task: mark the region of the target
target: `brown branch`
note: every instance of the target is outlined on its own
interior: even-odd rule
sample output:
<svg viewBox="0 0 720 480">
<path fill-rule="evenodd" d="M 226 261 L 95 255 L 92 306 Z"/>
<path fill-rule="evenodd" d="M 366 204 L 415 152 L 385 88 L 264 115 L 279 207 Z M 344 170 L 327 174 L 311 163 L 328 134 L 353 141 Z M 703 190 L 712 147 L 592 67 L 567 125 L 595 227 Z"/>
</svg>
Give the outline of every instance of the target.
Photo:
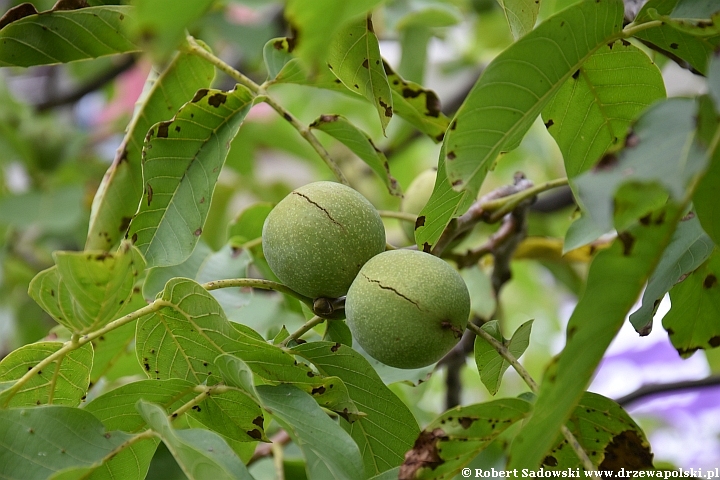
<svg viewBox="0 0 720 480">
<path fill-rule="evenodd" d="M 273 450 L 273 445 L 285 445 L 291 442 L 291 438 L 285 430 L 282 430 L 270 437 L 270 443 L 262 443 L 257 446 L 253 455 L 247 464 L 248 466 L 263 458 L 270 456 Z"/>
<path fill-rule="evenodd" d="M 673 393 L 685 390 L 689 390 L 720 386 L 720 374 L 709 376 L 705 378 L 697 380 L 688 380 L 669 383 L 657 384 L 647 384 L 632 392 L 615 400 L 616 402 L 623 407 L 640 400 L 646 397 L 668 393 Z"/>
<path fill-rule="evenodd" d="M 127 55 L 117 64 L 74 90 L 55 97 L 50 98 L 36 105 L 35 108 L 38 112 L 46 111 L 58 107 L 76 102 L 86 95 L 101 88 L 135 65 L 137 59 L 132 55 Z"/>
</svg>

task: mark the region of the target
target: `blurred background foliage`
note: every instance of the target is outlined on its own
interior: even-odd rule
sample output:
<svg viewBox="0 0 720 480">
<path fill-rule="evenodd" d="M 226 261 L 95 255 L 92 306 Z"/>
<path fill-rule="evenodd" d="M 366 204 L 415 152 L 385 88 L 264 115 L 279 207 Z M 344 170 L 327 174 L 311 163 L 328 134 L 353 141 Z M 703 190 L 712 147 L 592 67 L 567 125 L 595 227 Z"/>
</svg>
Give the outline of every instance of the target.
<svg viewBox="0 0 720 480">
<path fill-rule="evenodd" d="M 0 359 L 19 346 L 45 338 L 55 322 L 27 295 L 28 283 L 38 272 L 53 265 L 52 251 L 84 249 L 92 199 L 114 156 L 147 77 L 167 60 L 166 39 L 154 38 L 147 56 L 121 55 L 62 65 L 0 69 L 0 233 L 4 240 L 0 249 Z M 250 274 L 267 273 L 261 258 L 236 259 L 230 246 L 252 239 L 232 239 L 233 225 L 253 209 L 267 209 L 295 187 L 332 176 L 319 157 L 288 123 L 263 103 L 253 107 L 234 142 L 219 180 L 208 219 L 195 255 L 183 265 L 149 273 L 144 295 L 151 298 L 171 275 L 196 276 L 216 262 Z M 486 64 L 514 40 L 503 12 L 496 0 L 389 0 L 374 13 L 373 22 L 384 58 L 401 75 L 437 92 L 446 115 L 452 116 Z M 513 280 L 504 287 L 498 313 L 506 337 L 528 319 L 534 319 L 532 340 L 523 361 L 530 373 L 538 379 L 550 358 L 562 348 L 564 326 L 582 288 L 587 263 L 536 254 L 513 261 Z M 305 125 L 327 113 L 343 115 L 368 133 L 388 158 L 391 172 L 404 190 L 420 172 L 437 165 L 439 146 L 396 116 L 383 136 L 374 107 L 359 97 L 298 85 L 274 85 L 269 93 Z M 188 32 L 210 45 L 215 54 L 260 84 L 267 78 L 262 48 L 269 39 L 291 34 L 283 16 L 284 3 L 264 0 L 213 1 L 208 11 L 188 20 Z M 502 157 L 488 177 L 480 194 L 511 182 L 518 169 L 537 184 L 565 175 L 560 152 L 539 119 L 518 149 Z M 285 325 L 291 332 L 306 320 L 299 306 L 273 293 L 257 292 L 228 299 L 234 306 L 228 317 L 247 324 L 270 339 Z M 391 387 L 407 403 L 423 426 L 444 409 L 444 375 L 427 376 L 428 370 L 401 374 L 379 367 L 385 379 L 401 379 Z M 352 184 L 380 210 L 398 210 L 400 200 L 390 195 L 368 166 L 329 135 L 317 134 Z M 549 211 L 533 210 L 529 220 L 529 235 L 563 239 L 576 207 L 553 192 L 541 197 Z M 684 378 L 697 378 L 720 370 L 718 351 L 698 352 L 682 369 L 674 350 L 654 350 L 666 370 L 684 371 Z M 622 388 L 598 387 L 605 394 L 616 397 L 638 387 L 654 357 L 648 346 L 669 343 L 659 327 L 657 337 L 637 338 L 627 350 L 647 351 L 645 366 L 637 363 Z M 669 95 L 689 94 L 703 89 L 703 80 L 647 51 L 663 70 Z M 495 309 L 486 272 L 477 267 L 463 273 L 471 288 L 474 312 L 488 317 Z M 463 405 L 490 399 L 470 357 L 463 373 Z M 640 417 L 651 438 L 673 421 L 651 409 Z M 147 478 L 170 478 L 173 461 L 163 456 L 161 448 Z M 104 381 L 118 381 L 137 372 L 131 354 Z M 500 390 L 500 396 L 511 396 L 525 390 L 520 378 L 510 372 Z M 396 220 L 385 219 L 390 244 L 409 245 Z M 542 0 L 540 20 L 570 4 L 573 0 Z M 472 465 L 494 466 L 500 455 L 499 447 L 486 450 Z M 495 227 L 482 224 L 465 241 L 469 243 L 488 237 Z M 229 90 L 235 82 L 219 73 L 213 87 Z M 40 12 L 52 8 L 52 0 L 31 1 Z M 257 472 L 273 470 L 269 459 L 255 465 Z M 3 1 L 1 12 L 22 2 Z M 292 468 L 292 446 L 287 453 L 288 469 Z M 661 461 L 664 449 L 652 442 Z M 681 462 L 683 458 L 668 456 L 664 460 Z M 94 0 L 90 4 L 117 2 Z M 652 380 L 672 380 L 674 375 Z"/>
</svg>

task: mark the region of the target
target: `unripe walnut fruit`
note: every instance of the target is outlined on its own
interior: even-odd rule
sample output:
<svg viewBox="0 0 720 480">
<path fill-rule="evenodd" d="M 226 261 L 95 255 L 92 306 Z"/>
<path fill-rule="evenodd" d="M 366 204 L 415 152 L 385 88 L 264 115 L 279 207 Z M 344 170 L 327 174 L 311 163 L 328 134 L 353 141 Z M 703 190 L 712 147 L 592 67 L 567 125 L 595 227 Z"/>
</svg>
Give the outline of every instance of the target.
<svg viewBox="0 0 720 480">
<path fill-rule="evenodd" d="M 346 294 L 350 285 L 363 265 L 372 257 L 384 251 L 386 243 L 384 226 L 378 213 L 371 203 L 355 190 L 342 184 L 331 182 L 315 182 L 296 189 L 279 202 L 268 216 L 263 226 L 262 241 L 264 254 L 271 269 L 281 282 L 299 293 L 312 298 L 324 297 L 335 298 Z"/>
<path fill-rule="evenodd" d="M 439 360 L 459 341 L 466 327 L 470 310 L 470 299 L 466 285 L 456 270 L 439 258 L 423 252 L 407 250 L 392 250 L 375 256 L 364 265 L 348 291 L 345 307 L 348 325 L 355 339 L 369 355 L 385 364 L 399 368 L 418 368 L 429 365 Z"/>
<path fill-rule="evenodd" d="M 436 169 L 428 169 L 419 174 L 411 183 L 404 194 L 400 209 L 403 213 L 419 214 L 430 198 L 433 191 L 436 179 L 437 173 Z M 414 232 L 415 226 L 413 223 L 403 221 L 401 224 L 403 231 L 409 240 L 415 242 L 415 237 Z"/>
</svg>

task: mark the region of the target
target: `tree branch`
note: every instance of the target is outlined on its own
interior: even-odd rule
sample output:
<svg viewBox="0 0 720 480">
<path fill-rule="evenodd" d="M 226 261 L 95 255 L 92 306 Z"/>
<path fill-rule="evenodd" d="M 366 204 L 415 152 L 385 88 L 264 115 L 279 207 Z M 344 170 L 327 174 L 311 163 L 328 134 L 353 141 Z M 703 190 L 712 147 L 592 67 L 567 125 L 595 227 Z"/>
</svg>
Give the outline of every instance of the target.
<svg viewBox="0 0 720 480">
<path fill-rule="evenodd" d="M 628 394 L 615 400 L 620 405 L 624 407 L 643 399 L 646 397 L 670 393 L 675 393 L 687 390 L 693 390 L 720 386 L 720 374 L 709 376 L 705 378 L 696 380 L 688 380 L 669 383 L 657 384 L 647 384 Z"/>
</svg>

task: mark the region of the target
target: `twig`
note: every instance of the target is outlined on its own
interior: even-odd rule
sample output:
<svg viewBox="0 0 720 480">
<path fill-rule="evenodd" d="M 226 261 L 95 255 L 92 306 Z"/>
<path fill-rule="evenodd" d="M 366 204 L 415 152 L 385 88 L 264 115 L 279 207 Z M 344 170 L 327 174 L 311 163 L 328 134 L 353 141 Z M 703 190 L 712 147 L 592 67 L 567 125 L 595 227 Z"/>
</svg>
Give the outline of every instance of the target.
<svg viewBox="0 0 720 480">
<path fill-rule="evenodd" d="M 307 142 L 312 146 L 328 167 L 332 171 L 338 182 L 347 185 L 350 184 L 334 160 L 307 126 L 303 124 L 288 111 L 267 94 L 265 90 L 251 79 L 240 72 L 217 57 L 198 44 L 192 36 L 188 36 L 187 39 L 188 44 L 187 51 L 204 59 L 248 89 L 257 97 L 269 105 L 294 127 Z"/>
<path fill-rule="evenodd" d="M 236 279 L 215 280 L 201 285 L 208 291 L 224 288 L 245 287 L 267 290 L 273 290 L 293 297 L 308 305 L 312 310 L 313 304 L 313 299 L 305 296 L 280 283 L 268 280 L 249 278 L 240 278 Z"/>
<path fill-rule="evenodd" d="M 509 350 L 505 344 L 500 342 L 487 332 L 471 322 L 467 325 L 470 330 L 489 344 L 509 363 L 528 386 L 533 393 L 537 393 L 538 389 L 538 385 L 524 367 L 519 362 Z M 595 471 L 596 469 L 589 457 L 567 426 L 563 425 L 561 428 L 561 432 L 568 443 L 581 461 L 585 470 L 590 471 Z"/>
<path fill-rule="evenodd" d="M 289 342 L 298 340 L 302 336 L 316 326 L 324 322 L 325 319 L 316 315 L 300 327 L 281 342 L 281 347 L 286 347 Z"/>
<path fill-rule="evenodd" d="M 253 455 L 247 464 L 248 466 L 263 458 L 271 455 L 273 451 L 273 445 L 277 444 L 280 446 L 285 445 L 291 442 L 291 438 L 285 430 L 281 430 L 269 438 L 271 443 L 262 443 L 257 446 Z"/>
<path fill-rule="evenodd" d="M 415 223 L 418 216 L 415 214 L 404 212 L 385 210 L 378 210 L 380 217 L 387 218 L 392 218 L 411 223 Z"/>
<path fill-rule="evenodd" d="M 56 97 L 48 99 L 34 106 L 38 112 L 42 112 L 57 107 L 73 103 L 77 101 L 87 94 L 99 89 L 132 67 L 136 62 L 136 58 L 131 55 L 123 57 L 120 62 L 91 80 L 72 91 Z"/>
<path fill-rule="evenodd" d="M 700 389 L 704 388 L 720 386 L 720 375 L 712 375 L 705 378 L 696 380 L 689 380 L 660 384 L 650 384 L 644 385 L 638 389 L 615 400 L 620 406 L 625 406 L 638 401 L 646 397 L 668 393 L 673 393 L 685 390 Z"/>
</svg>

